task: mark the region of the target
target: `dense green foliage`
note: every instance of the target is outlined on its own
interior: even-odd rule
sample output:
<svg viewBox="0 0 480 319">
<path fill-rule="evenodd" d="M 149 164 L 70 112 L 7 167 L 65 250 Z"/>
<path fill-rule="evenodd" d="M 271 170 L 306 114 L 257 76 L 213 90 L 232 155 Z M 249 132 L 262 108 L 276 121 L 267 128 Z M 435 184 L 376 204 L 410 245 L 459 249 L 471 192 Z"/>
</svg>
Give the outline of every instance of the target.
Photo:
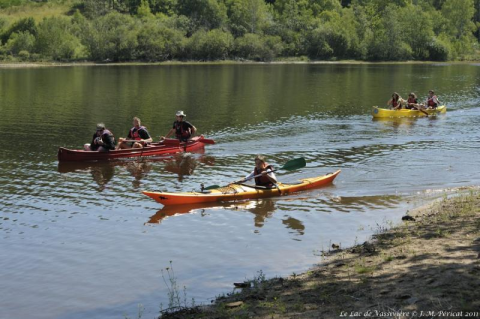
<svg viewBox="0 0 480 319">
<path fill-rule="evenodd" d="M 244 59 L 260 61 L 268 61 L 284 57 L 308 58 L 314 60 L 354 59 L 376 61 L 429 60 L 449 60 L 468 59 L 477 56 L 479 15 L 475 8 L 480 8 L 480 0 L 239 0 L 79 0 L 71 3 L 72 7 L 69 15 L 49 17 L 37 22 L 32 18 L 25 18 L 9 21 L 0 15 L 0 59 L 36 59 L 67 61 L 74 60 L 113 61 L 146 61 Z M 0 0 L 0 8 L 22 5 L 39 1 L 16 0 Z"/>
</svg>

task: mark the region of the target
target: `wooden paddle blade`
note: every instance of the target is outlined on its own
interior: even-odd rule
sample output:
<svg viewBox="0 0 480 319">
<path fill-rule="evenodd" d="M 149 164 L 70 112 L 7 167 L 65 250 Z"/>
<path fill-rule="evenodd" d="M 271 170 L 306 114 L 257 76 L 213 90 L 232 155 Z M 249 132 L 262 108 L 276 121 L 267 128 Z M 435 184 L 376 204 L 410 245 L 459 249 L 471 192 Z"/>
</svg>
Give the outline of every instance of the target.
<svg viewBox="0 0 480 319">
<path fill-rule="evenodd" d="M 217 189 L 221 187 L 222 186 L 216 185 L 210 185 L 212 186 L 205 187 L 204 190 L 206 190 Z"/>
<path fill-rule="evenodd" d="M 215 144 L 215 141 L 212 139 L 211 139 L 202 138 L 198 139 L 198 143 L 199 142 L 207 144 Z"/>
<path fill-rule="evenodd" d="M 286 164 L 284 164 L 280 169 L 288 170 L 289 171 L 298 169 L 302 168 L 306 166 L 306 162 L 304 158 L 299 158 L 288 161 Z"/>
</svg>

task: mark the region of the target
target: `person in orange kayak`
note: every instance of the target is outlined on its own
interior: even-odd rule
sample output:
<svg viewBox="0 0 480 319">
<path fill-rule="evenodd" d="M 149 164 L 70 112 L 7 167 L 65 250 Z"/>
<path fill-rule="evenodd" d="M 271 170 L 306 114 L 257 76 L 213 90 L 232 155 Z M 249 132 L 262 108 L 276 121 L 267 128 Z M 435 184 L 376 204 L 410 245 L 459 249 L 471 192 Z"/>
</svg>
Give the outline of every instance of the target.
<svg viewBox="0 0 480 319">
<path fill-rule="evenodd" d="M 400 97 L 398 93 L 394 92 L 392 95 L 392 97 L 387 103 L 387 105 L 391 107 L 392 109 L 397 110 L 401 109 L 403 104 L 405 104 L 405 100 L 404 100 Z"/>
<path fill-rule="evenodd" d="M 162 139 L 168 138 L 168 137 L 174 133 L 175 133 L 177 140 L 178 138 L 181 142 L 185 142 L 187 141 L 192 137 L 193 137 L 196 131 L 197 131 L 196 127 L 187 121 L 183 120 L 186 116 L 186 114 L 182 111 L 177 111 L 176 114 L 176 120 L 173 124 L 173 125 L 172 129 L 168 132 L 166 136 L 161 138 Z"/>
<path fill-rule="evenodd" d="M 94 134 L 92 138 L 92 143 L 84 145 L 84 151 L 107 151 L 115 149 L 115 139 L 113 134 L 107 129 L 103 123 L 99 123 Z"/>
<path fill-rule="evenodd" d="M 119 138 L 119 142 L 116 149 L 140 148 L 142 148 L 147 145 L 153 141 L 145 126 L 141 126 L 141 120 L 137 117 L 133 117 L 133 126 L 130 130 L 126 138 Z"/>
<path fill-rule="evenodd" d="M 274 170 L 273 166 L 269 165 L 266 161 L 264 157 L 258 154 L 255 159 L 255 166 L 253 171 L 249 175 L 244 178 L 244 181 L 249 180 L 255 177 L 255 186 L 264 186 L 270 188 L 274 186 L 277 182 L 276 176 L 273 171 Z"/>
<path fill-rule="evenodd" d="M 441 102 L 438 99 L 433 90 L 430 90 L 428 94 L 428 96 L 425 105 L 428 109 L 435 109 L 439 106 Z"/>
</svg>

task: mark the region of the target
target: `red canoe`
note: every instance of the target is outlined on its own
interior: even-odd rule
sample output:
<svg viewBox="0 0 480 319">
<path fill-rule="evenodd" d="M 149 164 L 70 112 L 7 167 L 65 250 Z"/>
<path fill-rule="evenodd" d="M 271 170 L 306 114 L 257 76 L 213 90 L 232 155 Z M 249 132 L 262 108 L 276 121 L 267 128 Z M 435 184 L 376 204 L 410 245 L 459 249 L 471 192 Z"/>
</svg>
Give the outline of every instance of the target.
<svg viewBox="0 0 480 319">
<path fill-rule="evenodd" d="M 146 157 L 157 156 L 167 154 L 172 154 L 180 152 L 189 152 L 198 150 L 204 148 L 204 144 L 215 144 L 213 140 L 204 138 L 203 135 L 199 137 L 195 137 L 186 143 L 184 142 L 180 143 L 177 139 L 167 139 L 158 143 L 153 143 L 148 146 L 141 149 L 133 149 L 113 150 L 106 152 L 75 150 L 71 150 L 66 148 L 60 147 L 58 151 L 58 162 L 77 161 L 105 161 L 122 158 L 141 157 Z"/>
</svg>

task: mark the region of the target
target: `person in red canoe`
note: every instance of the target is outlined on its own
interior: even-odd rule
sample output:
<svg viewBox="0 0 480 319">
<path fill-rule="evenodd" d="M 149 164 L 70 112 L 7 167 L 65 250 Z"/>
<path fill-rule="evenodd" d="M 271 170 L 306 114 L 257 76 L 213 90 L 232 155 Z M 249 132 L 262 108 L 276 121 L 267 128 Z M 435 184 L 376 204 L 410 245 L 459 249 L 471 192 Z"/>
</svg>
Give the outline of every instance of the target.
<svg viewBox="0 0 480 319">
<path fill-rule="evenodd" d="M 402 109 L 402 106 L 406 103 L 405 100 L 400 97 L 398 93 L 394 92 L 392 95 L 392 97 L 387 103 L 387 105 L 391 107 L 392 109 L 397 110 Z"/>
<path fill-rule="evenodd" d="M 433 90 L 430 90 L 428 94 L 427 101 L 426 99 L 425 106 L 429 109 L 436 109 L 441 103 L 438 99 Z"/>
<path fill-rule="evenodd" d="M 94 134 L 92 138 L 92 143 L 84 145 L 84 151 L 100 151 L 102 152 L 116 149 L 115 148 L 115 139 L 113 134 L 107 129 L 103 123 L 99 123 Z"/>
<path fill-rule="evenodd" d="M 153 141 L 145 126 L 141 126 L 141 120 L 137 117 L 133 117 L 133 126 L 130 130 L 126 138 L 119 138 L 119 142 L 116 149 L 140 148 L 142 148 L 147 145 Z"/>
<path fill-rule="evenodd" d="M 183 120 L 186 116 L 186 115 L 183 111 L 180 111 L 176 112 L 176 120 L 173 124 L 173 125 L 172 129 L 168 132 L 166 136 L 161 138 L 161 140 L 167 138 L 174 133 L 175 133 L 177 140 L 178 138 L 181 142 L 185 142 L 187 141 L 192 137 L 193 137 L 196 131 L 197 131 L 196 127 L 187 121 Z"/>
<path fill-rule="evenodd" d="M 249 175 L 244 178 L 244 181 L 251 179 L 257 175 L 262 175 L 255 178 L 255 186 L 262 186 L 270 188 L 274 186 L 277 182 L 276 176 L 273 171 L 273 166 L 269 165 L 266 161 L 264 157 L 258 154 L 255 159 L 255 167 L 253 171 Z"/>
</svg>

